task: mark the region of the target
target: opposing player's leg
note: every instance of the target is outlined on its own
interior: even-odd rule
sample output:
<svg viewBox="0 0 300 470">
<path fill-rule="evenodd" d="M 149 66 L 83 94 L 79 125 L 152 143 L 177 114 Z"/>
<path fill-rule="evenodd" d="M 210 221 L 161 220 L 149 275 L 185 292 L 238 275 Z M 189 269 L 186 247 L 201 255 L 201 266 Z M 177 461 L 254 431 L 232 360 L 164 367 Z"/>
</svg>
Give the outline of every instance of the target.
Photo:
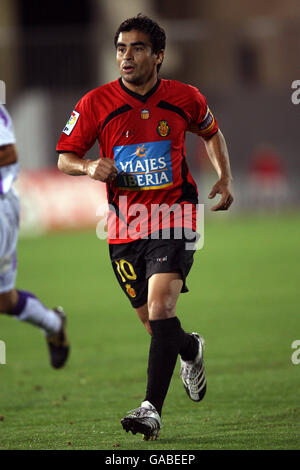
<svg viewBox="0 0 300 470">
<path fill-rule="evenodd" d="M 0 200 L 0 312 L 12 316 L 21 321 L 27 322 L 42 329 L 45 333 L 49 351 L 51 365 L 56 368 L 62 367 L 66 362 L 69 352 L 69 348 L 65 328 L 66 319 L 62 308 L 53 309 L 49 309 L 43 305 L 41 301 L 32 293 L 15 289 L 17 267 L 16 250 L 18 237 L 19 223 L 19 199 L 12 191 Z"/>
<path fill-rule="evenodd" d="M 41 301 L 32 293 L 14 289 L 4 292 L 0 292 L 0 312 L 14 317 L 15 319 L 29 323 L 42 329 L 45 334 L 49 352 L 51 365 L 56 368 L 62 367 L 66 362 L 69 352 L 69 346 L 65 329 L 66 321 L 65 313 L 61 307 L 54 309 L 49 309 L 43 305 Z"/>
</svg>

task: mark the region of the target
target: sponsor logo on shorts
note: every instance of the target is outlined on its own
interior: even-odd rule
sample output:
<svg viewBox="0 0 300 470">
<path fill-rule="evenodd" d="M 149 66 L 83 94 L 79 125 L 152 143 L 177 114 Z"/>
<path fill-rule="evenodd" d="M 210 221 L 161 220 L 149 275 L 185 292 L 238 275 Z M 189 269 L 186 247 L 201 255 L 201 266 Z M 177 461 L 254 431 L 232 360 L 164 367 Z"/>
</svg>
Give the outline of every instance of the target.
<svg viewBox="0 0 300 470">
<path fill-rule="evenodd" d="M 156 261 L 160 263 L 167 262 L 168 258 L 169 257 L 165 256 L 163 257 L 157 258 Z"/>
</svg>

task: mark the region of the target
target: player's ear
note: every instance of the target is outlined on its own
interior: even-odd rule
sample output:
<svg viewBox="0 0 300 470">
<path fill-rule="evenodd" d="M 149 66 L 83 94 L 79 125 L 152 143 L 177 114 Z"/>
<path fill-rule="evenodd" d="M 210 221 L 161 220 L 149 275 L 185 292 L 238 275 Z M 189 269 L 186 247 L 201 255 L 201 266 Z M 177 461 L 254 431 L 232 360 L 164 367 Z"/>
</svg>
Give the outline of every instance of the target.
<svg viewBox="0 0 300 470">
<path fill-rule="evenodd" d="M 164 59 L 164 51 L 163 49 L 157 53 L 157 56 L 156 65 L 162 64 L 162 63 Z"/>
</svg>

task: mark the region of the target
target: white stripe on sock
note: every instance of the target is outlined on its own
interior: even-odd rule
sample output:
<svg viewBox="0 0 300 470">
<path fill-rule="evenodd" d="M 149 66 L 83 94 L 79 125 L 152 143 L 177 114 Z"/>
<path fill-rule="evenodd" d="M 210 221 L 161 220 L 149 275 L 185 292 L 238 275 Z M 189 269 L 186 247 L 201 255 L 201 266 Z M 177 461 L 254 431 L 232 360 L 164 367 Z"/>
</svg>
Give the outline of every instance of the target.
<svg viewBox="0 0 300 470">
<path fill-rule="evenodd" d="M 51 310 L 45 307 L 37 298 L 33 297 L 28 297 L 26 303 L 25 307 L 21 314 L 15 317 L 21 321 L 25 321 L 43 329 L 47 335 L 52 335 L 56 333 L 60 330 L 61 326 L 61 321 L 60 317 Z"/>
</svg>

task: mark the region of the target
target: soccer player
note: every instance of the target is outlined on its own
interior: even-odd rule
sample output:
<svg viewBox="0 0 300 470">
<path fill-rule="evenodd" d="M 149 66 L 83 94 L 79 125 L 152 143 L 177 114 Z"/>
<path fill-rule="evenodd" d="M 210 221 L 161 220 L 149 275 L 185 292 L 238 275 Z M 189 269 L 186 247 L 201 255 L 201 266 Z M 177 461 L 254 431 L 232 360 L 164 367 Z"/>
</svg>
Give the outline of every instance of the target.
<svg viewBox="0 0 300 470">
<path fill-rule="evenodd" d="M 66 318 L 62 308 L 48 309 L 33 293 L 21 290 L 15 288 L 16 271 L 17 267 L 16 254 L 19 225 L 19 199 L 13 187 L 13 182 L 16 178 L 18 173 L 18 158 L 15 137 L 11 117 L 4 106 L 0 104 L 0 312 L 12 316 L 21 321 L 27 322 L 42 329 L 45 334 L 49 352 L 51 365 L 55 368 L 60 368 L 65 364 L 69 351 L 69 347 L 65 329 Z"/>
<path fill-rule="evenodd" d="M 68 175 L 84 175 L 106 183 L 109 206 L 108 221 L 108 240 L 112 265 L 119 283 L 151 336 L 148 364 L 148 380 L 145 398 L 141 405 L 121 420 L 124 429 L 133 433 L 142 433 L 145 439 L 156 439 L 160 433 L 162 408 L 179 354 L 181 361 L 181 377 L 188 396 L 195 401 L 203 400 L 206 390 L 203 358 L 204 340 L 198 333 L 185 333 L 176 314 L 176 305 L 179 294 L 187 291 L 186 278 L 193 262 L 194 250 L 187 249 L 187 242 L 196 239 L 196 207 L 198 200 L 197 188 L 188 168 L 185 146 L 185 132 L 190 130 L 205 139 L 206 149 L 219 177 L 208 198 L 221 194 L 221 199 L 211 210 L 227 210 L 233 201 L 231 172 L 225 140 L 204 97 L 195 87 L 175 81 L 157 78 L 164 58 L 165 33 L 156 22 L 142 15 L 123 21 L 115 35 L 116 58 L 121 77 L 88 93 L 78 102 L 62 133 L 57 146 L 59 169 Z M 100 157 L 95 160 L 82 159 L 97 139 L 99 143 Z"/>
</svg>

